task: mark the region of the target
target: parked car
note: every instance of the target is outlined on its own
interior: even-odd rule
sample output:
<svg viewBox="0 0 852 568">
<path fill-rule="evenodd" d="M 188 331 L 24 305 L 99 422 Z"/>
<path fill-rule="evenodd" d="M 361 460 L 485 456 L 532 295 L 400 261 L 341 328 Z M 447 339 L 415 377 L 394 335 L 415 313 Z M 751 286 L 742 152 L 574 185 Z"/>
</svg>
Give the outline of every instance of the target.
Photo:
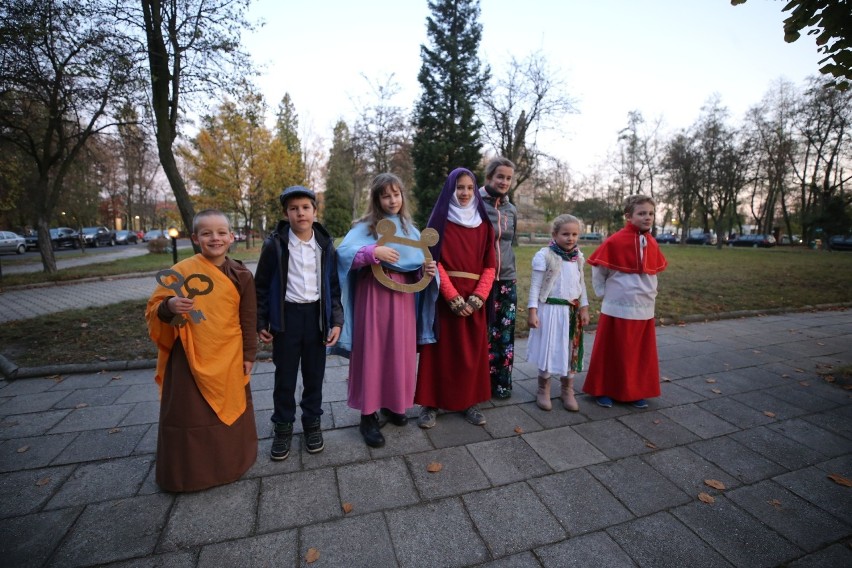
<svg viewBox="0 0 852 568">
<path fill-rule="evenodd" d="M 776 246 L 776 240 L 772 235 L 762 234 L 756 234 L 754 235 L 741 235 L 734 239 L 728 243 L 729 246 L 738 247 L 769 248 Z"/>
<path fill-rule="evenodd" d="M 678 244 L 679 240 L 673 233 L 669 232 L 664 232 L 656 236 L 656 241 L 661 244 Z"/>
<path fill-rule="evenodd" d="M 844 236 L 840 235 L 836 235 L 829 238 L 829 249 L 837 251 L 852 251 L 852 235 L 848 235 Z"/>
<path fill-rule="evenodd" d="M 115 231 L 113 241 L 115 244 L 119 245 L 138 244 L 138 237 L 135 231 L 122 230 L 118 230 L 120 231 Z"/>
<path fill-rule="evenodd" d="M 699 231 L 691 231 L 685 242 L 686 244 L 713 245 L 717 244 L 717 238 L 715 234 L 698 230 Z"/>
<path fill-rule="evenodd" d="M 594 232 L 590 233 L 585 233 L 580 235 L 579 238 L 580 240 L 593 241 L 601 242 L 603 239 L 603 235 L 598 232 Z"/>
<path fill-rule="evenodd" d="M 142 238 L 143 242 L 148 242 L 160 238 L 167 238 L 167 234 L 162 230 L 158 229 L 154 229 L 146 232 Z"/>
<path fill-rule="evenodd" d="M 38 249 L 38 238 L 37 231 L 32 229 L 27 231 L 23 235 L 25 239 L 27 249 Z"/>
<path fill-rule="evenodd" d="M 81 230 L 81 234 L 86 245 L 90 247 L 109 246 L 114 245 L 113 236 L 110 230 L 103 226 L 97 227 L 85 227 Z"/>
<path fill-rule="evenodd" d="M 0 231 L 0 252 L 14 252 L 18 254 L 23 254 L 27 249 L 26 241 L 24 237 L 13 232 L 5 231 Z"/>
<path fill-rule="evenodd" d="M 53 249 L 66 248 L 79 248 L 80 244 L 80 237 L 78 232 L 73 229 L 66 227 L 61 227 L 57 228 L 49 229 Z"/>
<path fill-rule="evenodd" d="M 802 244 L 802 239 L 800 235 L 782 235 L 780 239 L 777 244 L 780 245 L 798 245 Z"/>
</svg>

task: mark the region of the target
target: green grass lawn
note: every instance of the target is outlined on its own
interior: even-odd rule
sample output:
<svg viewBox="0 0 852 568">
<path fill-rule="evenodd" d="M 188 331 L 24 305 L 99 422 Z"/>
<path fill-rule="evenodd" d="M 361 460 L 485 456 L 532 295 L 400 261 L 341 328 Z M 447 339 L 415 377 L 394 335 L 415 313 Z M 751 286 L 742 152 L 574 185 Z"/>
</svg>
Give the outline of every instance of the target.
<svg viewBox="0 0 852 568">
<path fill-rule="evenodd" d="M 661 247 L 669 262 L 669 268 L 660 275 L 656 314 L 666 321 L 675 322 L 692 315 L 714 315 L 747 310 L 797 309 L 806 306 L 852 302 L 852 253 L 816 251 L 796 248 L 740 249 L 674 245 Z M 0 325 L 0 353 L 21 366 L 155 358 L 156 353 L 148 337 L 144 319 L 144 299 L 68 312 Z M 131 272 L 150 272 L 171 266 L 171 255 L 150 254 L 125 260 L 87 266 L 58 272 L 54 280 L 69 280 L 82 277 L 107 276 Z M 522 246 L 517 249 L 519 306 L 517 331 L 523 337 L 528 332 L 526 308 L 532 257 L 541 246 Z M 600 303 L 591 290 L 591 270 L 587 266 L 586 278 L 590 293 L 592 324 L 596 321 Z M 240 247 L 233 256 L 242 260 L 256 260 L 259 250 Z M 21 285 L 45 280 L 44 274 L 19 275 Z M 581 248 L 587 257 L 596 245 L 586 245 Z M 189 250 L 180 252 L 182 258 L 191 254 Z M 4 285 L 11 284 L 4 278 Z"/>
</svg>

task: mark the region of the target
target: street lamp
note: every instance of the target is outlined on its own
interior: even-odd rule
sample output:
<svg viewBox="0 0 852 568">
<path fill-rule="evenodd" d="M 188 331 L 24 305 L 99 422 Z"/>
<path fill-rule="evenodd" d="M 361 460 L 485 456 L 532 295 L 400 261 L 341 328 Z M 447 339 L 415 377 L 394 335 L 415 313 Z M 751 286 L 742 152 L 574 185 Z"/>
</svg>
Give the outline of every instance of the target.
<svg viewBox="0 0 852 568">
<path fill-rule="evenodd" d="M 177 264 L 178 260 L 177 245 L 177 239 L 179 232 L 176 227 L 173 226 L 168 229 L 168 234 L 171 238 L 172 242 L 173 264 Z"/>
</svg>

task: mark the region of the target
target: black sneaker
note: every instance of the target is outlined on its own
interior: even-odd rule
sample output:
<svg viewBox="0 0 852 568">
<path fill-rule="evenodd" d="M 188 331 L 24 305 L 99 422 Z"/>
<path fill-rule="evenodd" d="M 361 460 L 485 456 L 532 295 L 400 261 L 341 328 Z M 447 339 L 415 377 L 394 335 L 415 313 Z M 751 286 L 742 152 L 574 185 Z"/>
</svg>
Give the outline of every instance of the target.
<svg viewBox="0 0 852 568">
<path fill-rule="evenodd" d="M 277 461 L 286 459 L 289 455 L 293 431 L 293 423 L 276 423 L 274 426 L 274 437 L 271 448 L 270 455 L 271 459 Z"/>
<path fill-rule="evenodd" d="M 311 454 L 321 452 L 324 448 L 324 443 L 321 428 L 321 419 L 317 417 L 311 419 L 303 420 L 304 438 L 306 451 Z"/>
</svg>

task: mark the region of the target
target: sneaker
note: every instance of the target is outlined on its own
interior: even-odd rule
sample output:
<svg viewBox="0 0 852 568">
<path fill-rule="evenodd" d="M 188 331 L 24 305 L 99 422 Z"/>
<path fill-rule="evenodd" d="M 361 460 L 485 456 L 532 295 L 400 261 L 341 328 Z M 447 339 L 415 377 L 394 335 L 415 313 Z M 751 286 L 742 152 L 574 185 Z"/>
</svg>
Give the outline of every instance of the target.
<svg viewBox="0 0 852 568">
<path fill-rule="evenodd" d="M 289 456 L 293 430 L 293 422 L 289 423 L 278 423 L 274 424 L 274 436 L 270 452 L 271 459 L 275 461 L 280 461 L 285 459 Z"/>
<path fill-rule="evenodd" d="M 512 392 L 511 388 L 509 388 L 499 385 L 497 385 L 492 388 L 492 397 L 496 399 L 503 400 L 510 399 Z"/>
<path fill-rule="evenodd" d="M 321 452 L 324 448 L 324 443 L 321 428 L 321 419 L 318 417 L 311 419 L 303 420 L 304 438 L 306 450 L 311 454 Z"/>
<path fill-rule="evenodd" d="M 611 408 L 613 405 L 613 400 L 610 398 L 606 396 L 599 396 L 596 400 L 597 404 L 602 407 L 607 408 Z"/>
<path fill-rule="evenodd" d="M 648 404 L 646 400 L 644 399 L 640 399 L 638 400 L 634 401 L 630 404 L 635 408 L 640 409 L 646 409 L 648 408 Z"/>
<path fill-rule="evenodd" d="M 484 416 L 475 406 L 470 406 L 464 413 L 464 418 L 470 423 L 474 425 L 481 426 L 486 424 L 486 420 Z"/>
<path fill-rule="evenodd" d="M 422 407 L 420 415 L 418 419 L 418 427 L 426 429 L 433 428 L 436 424 L 436 413 L 437 409 L 432 407 Z"/>
</svg>

